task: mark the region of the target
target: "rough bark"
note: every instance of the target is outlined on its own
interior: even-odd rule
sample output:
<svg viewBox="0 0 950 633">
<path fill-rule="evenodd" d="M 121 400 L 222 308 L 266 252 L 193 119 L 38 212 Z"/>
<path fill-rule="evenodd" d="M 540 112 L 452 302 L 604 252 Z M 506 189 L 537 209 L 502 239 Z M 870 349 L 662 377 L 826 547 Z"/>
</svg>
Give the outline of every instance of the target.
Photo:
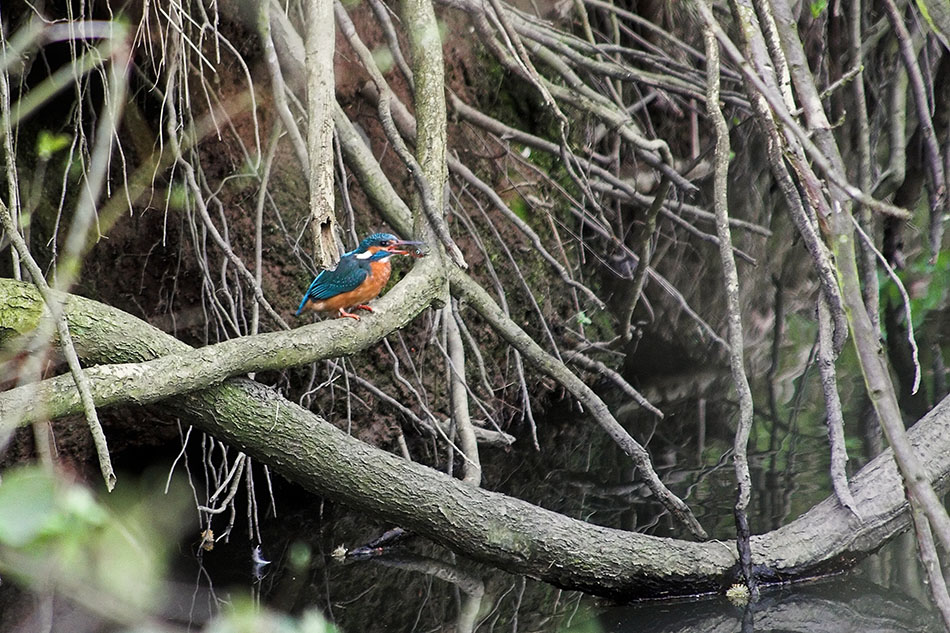
<svg viewBox="0 0 950 633">
<path fill-rule="evenodd" d="M 307 13 L 306 36 L 306 49 L 308 124 L 307 138 L 309 165 L 310 214 L 314 258 L 321 268 L 332 268 L 340 257 L 336 227 L 334 183 L 333 110 L 335 106 L 335 89 L 333 61 L 335 46 L 335 31 L 332 2 L 313 2 L 305 3 Z"/>
<path fill-rule="evenodd" d="M 562 586 L 623 598 L 672 596 L 714 591 L 733 580 L 736 560 L 734 542 L 697 543 L 649 536 L 591 525 L 498 493 L 473 488 L 443 474 L 364 444 L 256 382 L 233 379 L 211 388 L 165 400 L 152 406 L 159 414 L 179 416 L 263 462 L 309 490 L 417 532 L 470 557 Z M 861 521 L 830 497 L 787 526 L 752 539 L 753 561 L 763 581 L 785 581 L 806 578 L 849 565 L 909 525 L 903 486 L 889 450 L 862 469 L 851 482 Z M 130 315 L 90 300 L 70 295 L 64 304 L 78 353 L 87 364 L 141 361 L 188 350 L 183 343 Z M 945 490 L 950 476 L 950 401 L 945 400 L 913 427 L 908 435 L 937 490 Z M 41 298 L 31 285 L 0 279 L 0 345 L 35 328 L 44 316 Z"/>
</svg>

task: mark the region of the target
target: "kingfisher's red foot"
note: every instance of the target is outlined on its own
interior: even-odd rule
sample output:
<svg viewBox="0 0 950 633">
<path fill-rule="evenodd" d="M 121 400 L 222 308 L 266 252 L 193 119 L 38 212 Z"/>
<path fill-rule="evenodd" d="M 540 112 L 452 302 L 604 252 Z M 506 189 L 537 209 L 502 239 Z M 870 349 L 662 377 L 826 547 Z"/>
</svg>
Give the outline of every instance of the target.
<svg viewBox="0 0 950 633">
<path fill-rule="evenodd" d="M 362 309 L 370 312 L 374 312 L 374 309 L 370 306 L 365 304 L 361 304 L 357 306 L 353 309 Z"/>
<path fill-rule="evenodd" d="M 339 318 L 347 317 L 353 319 L 357 321 L 361 320 L 359 316 L 355 314 L 346 311 L 345 309 L 341 308 L 339 311 Z"/>
</svg>

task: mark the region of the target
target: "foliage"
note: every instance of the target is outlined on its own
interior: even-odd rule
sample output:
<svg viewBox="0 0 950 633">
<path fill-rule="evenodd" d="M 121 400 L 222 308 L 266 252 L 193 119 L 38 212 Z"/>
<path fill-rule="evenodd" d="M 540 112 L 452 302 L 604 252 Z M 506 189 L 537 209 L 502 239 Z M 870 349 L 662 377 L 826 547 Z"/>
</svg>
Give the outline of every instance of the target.
<svg viewBox="0 0 950 633">
<path fill-rule="evenodd" d="M 129 481 L 108 500 L 99 500 L 90 489 L 40 466 L 22 466 L 5 471 L 0 489 L 0 568 L 6 582 L 13 582 L 38 593 L 64 595 L 105 620 L 132 625 L 138 630 L 161 631 L 165 626 L 156 623 L 137 629 L 156 615 L 168 589 L 165 576 L 168 559 L 188 521 L 184 512 L 190 495 L 178 480 L 164 496 L 142 482 L 142 490 L 129 490 Z M 247 601 L 238 601 L 203 629 L 207 633 L 332 633 L 333 629 L 319 613 L 311 611 L 296 619 L 267 612 Z"/>
<path fill-rule="evenodd" d="M 898 277 L 911 297 L 909 306 L 914 328 L 920 328 L 933 311 L 944 309 L 947 303 L 950 284 L 950 251 L 941 251 L 933 262 L 928 261 L 927 255 L 922 255 L 914 259 L 907 267 L 900 271 Z M 890 276 L 883 272 L 879 276 L 882 291 L 888 302 L 882 309 L 893 309 L 897 306 L 904 306 L 904 300 L 897 285 Z"/>
<path fill-rule="evenodd" d="M 289 616 L 261 610 L 248 602 L 239 602 L 220 617 L 213 621 L 204 629 L 204 633 L 334 633 L 337 629 L 326 621 L 317 611 L 310 610 L 295 618 Z"/>
<path fill-rule="evenodd" d="M 55 591 L 71 596 L 95 612 L 110 613 L 116 617 L 128 618 L 138 611 L 154 611 L 161 599 L 161 584 L 167 553 L 182 525 L 182 496 L 138 498 L 121 494 L 107 505 L 96 499 L 89 489 L 37 466 L 7 470 L 0 489 L 0 564 L 8 576 L 40 592 Z"/>
</svg>

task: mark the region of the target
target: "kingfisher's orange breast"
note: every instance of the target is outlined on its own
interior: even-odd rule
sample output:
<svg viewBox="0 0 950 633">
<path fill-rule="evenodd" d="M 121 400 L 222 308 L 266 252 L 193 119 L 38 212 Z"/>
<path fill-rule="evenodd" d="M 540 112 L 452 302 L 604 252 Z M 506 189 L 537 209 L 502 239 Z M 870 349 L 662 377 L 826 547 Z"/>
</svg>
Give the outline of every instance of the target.
<svg viewBox="0 0 950 633">
<path fill-rule="evenodd" d="M 389 280 L 391 273 L 391 265 L 389 261 L 370 262 L 370 273 L 361 285 L 354 289 L 308 305 L 315 311 L 335 311 L 352 307 L 363 304 L 377 297 Z"/>
</svg>

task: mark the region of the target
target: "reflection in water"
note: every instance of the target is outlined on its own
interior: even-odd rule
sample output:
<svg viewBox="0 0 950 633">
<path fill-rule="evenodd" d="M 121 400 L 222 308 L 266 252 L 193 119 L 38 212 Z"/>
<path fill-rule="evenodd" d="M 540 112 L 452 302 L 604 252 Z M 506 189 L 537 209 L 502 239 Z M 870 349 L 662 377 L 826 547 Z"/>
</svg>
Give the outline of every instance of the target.
<svg viewBox="0 0 950 633">
<path fill-rule="evenodd" d="M 838 633 L 899 633 L 941 631 L 940 623 L 915 600 L 891 591 L 885 592 L 880 586 L 855 579 L 844 581 L 825 582 L 788 590 L 765 592 L 760 602 L 747 611 L 732 606 L 724 598 L 698 602 L 617 607 L 605 609 L 598 618 L 604 632 L 621 633 L 647 631 L 654 633 L 731 633 L 738 630 L 777 631 L 819 633 L 824 631 Z"/>
</svg>

